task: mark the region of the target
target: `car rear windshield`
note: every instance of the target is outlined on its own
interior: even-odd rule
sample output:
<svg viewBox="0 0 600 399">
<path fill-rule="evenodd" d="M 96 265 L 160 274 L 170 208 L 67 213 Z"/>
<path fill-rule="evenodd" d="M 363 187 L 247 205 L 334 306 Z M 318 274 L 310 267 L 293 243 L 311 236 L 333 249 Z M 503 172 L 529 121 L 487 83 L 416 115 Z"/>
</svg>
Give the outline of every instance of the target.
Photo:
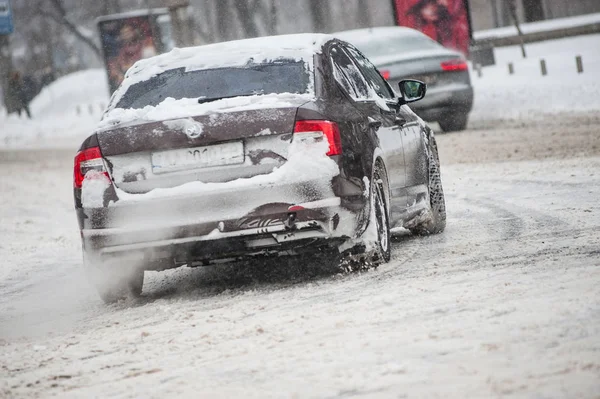
<svg viewBox="0 0 600 399">
<path fill-rule="evenodd" d="M 368 41 L 359 41 L 353 42 L 367 57 L 371 58 L 389 55 L 400 54 L 410 52 L 424 50 L 437 49 L 441 48 L 439 44 L 428 37 L 414 34 L 416 35 L 399 35 L 380 37 L 369 36 L 370 40 Z"/>
<path fill-rule="evenodd" d="M 304 94 L 309 91 L 310 76 L 307 64 L 303 61 L 289 60 L 278 60 L 267 63 L 250 63 L 240 67 L 233 67 L 199 70 L 187 71 L 183 68 L 168 70 L 149 79 L 132 85 L 119 100 L 115 108 L 134 109 L 157 105 L 167 98 L 181 99 L 186 98 L 199 99 L 201 103 L 224 98 L 265 94 L 292 93 Z"/>
</svg>

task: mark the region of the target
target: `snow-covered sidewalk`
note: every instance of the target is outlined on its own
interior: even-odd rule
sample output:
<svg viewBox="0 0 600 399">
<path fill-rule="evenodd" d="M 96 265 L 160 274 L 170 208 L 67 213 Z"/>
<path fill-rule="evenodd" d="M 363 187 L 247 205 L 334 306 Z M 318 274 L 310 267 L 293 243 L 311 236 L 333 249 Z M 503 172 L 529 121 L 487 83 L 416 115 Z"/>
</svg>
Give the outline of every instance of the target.
<svg viewBox="0 0 600 399">
<path fill-rule="evenodd" d="M 93 69 L 73 73 L 58 79 L 43 89 L 41 93 L 31 102 L 30 107 L 33 119 L 29 120 L 24 114 L 20 117 L 15 113 L 7 115 L 5 109 L 0 107 L 0 149 L 29 148 L 71 148 L 74 152 L 84 139 L 92 133 L 100 119 L 109 99 L 106 72 L 102 69 Z"/>
<path fill-rule="evenodd" d="M 518 46 L 495 48 L 496 65 L 483 68 L 482 77 L 478 77 L 476 72 L 472 70 L 472 79 L 475 89 L 475 101 L 470 120 L 477 126 L 489 124 L 501 120 L 533 121 L 553 116 L 560 112 L 576 113 L 600 110 L 600 43 L 600 34 L 596 34 L 530 44 L 526 45 L 528 58 L 523 59 Z M 584 73 L 577 74 L 575 56 L 582 56 L 584 65 Z M 542 77 L 540 63 L 541 58 L 546 61 L 548 75 Z M 508 66 L 511 62 L 514 67 L 514 74 L 510 76 Z"/>
</svg>

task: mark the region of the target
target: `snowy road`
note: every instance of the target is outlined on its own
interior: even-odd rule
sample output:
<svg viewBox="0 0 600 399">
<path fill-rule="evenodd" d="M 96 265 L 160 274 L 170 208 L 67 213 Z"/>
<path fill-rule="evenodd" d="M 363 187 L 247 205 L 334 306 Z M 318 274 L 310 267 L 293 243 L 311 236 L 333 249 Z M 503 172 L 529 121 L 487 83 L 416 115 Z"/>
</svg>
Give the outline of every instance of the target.
<svg viewBox="0 0 600 399">
<path fill-rule="evenodd" d="M 522 126 L 506 126 L 438 136 L 449 219 L 446 233 L 432 237 L 398 236 L 390 263 L 368 273 L 305 278 L 279 264 L 271 274 L 239 272 L 232 278 L 229 269 L 181 269 L 164 273 L 150 273 L 141 302 L 105 307 L 83 279 L 76 223 L 71 200 L 71 152 L 0 153 L 0 222 L 0 397 L 158 397 L 181 395 L 188 397 L 521 397 L 552 398 L 598 397 L 600 393 L 600 132 L 600 114 L 589 114 L 579 119 L 559 118 Z"/>
</svg>

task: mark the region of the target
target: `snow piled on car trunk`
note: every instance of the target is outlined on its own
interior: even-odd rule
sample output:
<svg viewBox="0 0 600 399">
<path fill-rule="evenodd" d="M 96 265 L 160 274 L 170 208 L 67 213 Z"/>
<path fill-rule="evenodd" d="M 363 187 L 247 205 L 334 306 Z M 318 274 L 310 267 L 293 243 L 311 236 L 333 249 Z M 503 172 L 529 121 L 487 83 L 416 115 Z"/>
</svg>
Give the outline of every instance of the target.
<svg viewBox="0 0 600 399">
<path fill-rule="evenodd" d="M 148 122 L 213 114 L 244 111 L 248 110 L 282 108 L 291 107 L 300 100 L 306 102 L 314 100 L 314 96 L 310 94 L 280 93 L 273 93 L 264 95 L 244 96 L 222 99 L 200 104 L 196 98 L 192 99 L 186 98 L 181 99 L 167 98 L 156 106 L 149 106 L 139 109 L 125 109 L 117 108 L 109 110 L 98 126 L 99 130 L 108 129 L 131 122 Z"/>
<path fill-rule="evenodd" d="M 270 186 L 280 183 L 292 184 L 296 182 L 308 181 L 318 178 L 326 182 L 330 182 L 332 178 L 339 174 L 339 166 L 326 154 L 329 149 L 329 143 L 322 139 L 320 141 L 311 143 L 295 140 L 291 143 L 287 162 L 283 166 L 274 168 L 272 173 L 239 179 L 223 183 L 205 183 L 198 181 L 190 182 L 174 188 L 157 188 L 143 194 L 132 194 L 116 188 L 117 194 L 120 200 L 115 206 L 123 205 L 127 203 L 182 196 L 200 195 L 217 191 L 229 191 L 242 190 L 247 187 L 253 187 L 260 186 L 266 189 Z M 330 186 L 328 196 L 334 196 Z"/>
</svg>

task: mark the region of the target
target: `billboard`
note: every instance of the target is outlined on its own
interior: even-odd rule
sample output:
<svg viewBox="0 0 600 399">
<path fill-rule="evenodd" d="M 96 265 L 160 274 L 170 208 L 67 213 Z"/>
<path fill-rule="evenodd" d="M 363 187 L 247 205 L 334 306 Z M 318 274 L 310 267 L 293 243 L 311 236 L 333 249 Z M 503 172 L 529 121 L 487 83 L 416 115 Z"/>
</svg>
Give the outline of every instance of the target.
<svg viewBox="0 0 600 399">
<path fill-rule="evenodd" d="M 8 35 L 13 33 L 14 29 L 12 18 L 12 14 L 9 0 L 0 0 L 0 35 Z"/>
<path fill-rule="evenodd" d="M 100 18 L 98 25 L 111 94 L 115 91 L 122 81 L 127 70 L 138 60 L 156 55 L 164 51 L 165 47 L 160 33 L 161 27 L 157 21 L 158 14 L 150 14 L 133 16 L 129 14 L 125 16 L 111 16 Z"/>
<path fill-rule="evenodd" d="M 469 12 L 467 0 L 392 0 L 394 7 L 396 18 L 396 23 L 401 26 L 409 27 L 420 31 L 446 47 L 461 51 L 463 54 L 468 55 L 472 32 L 471 29 Z"/>
</svg>

